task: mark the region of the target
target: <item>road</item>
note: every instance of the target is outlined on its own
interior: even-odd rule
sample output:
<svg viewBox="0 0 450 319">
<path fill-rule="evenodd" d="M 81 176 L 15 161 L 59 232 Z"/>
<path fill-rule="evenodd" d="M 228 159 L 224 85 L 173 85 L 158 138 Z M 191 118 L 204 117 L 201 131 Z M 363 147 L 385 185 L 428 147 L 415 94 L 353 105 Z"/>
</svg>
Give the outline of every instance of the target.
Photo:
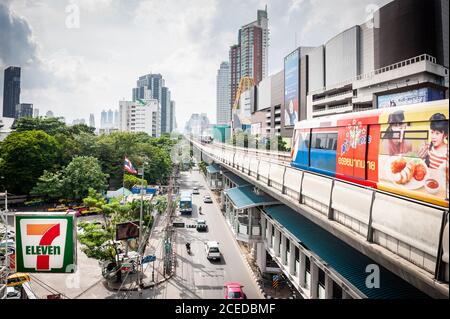
<svg viewBox="0 0 450 319">
<path fill-rule="evenodd" d="M 206 219 L 209 231 L 200 233 L 194 228 L 177 228 L 177 245 L 176 249 L 177 261 L 176 274 L 167 282 L 160 285 L 154 290 L 145 291 L 144 296 L 148 298 L 179 299 L 223 299 L 223 284 L 227 282 L 240 282 L 244 287 L 244 291 L 249 299 L 257 299 L 262 298 L 241 253 L 240 249 L 219 208 L 218 203 L 207 204 L 203 203 L 203 196 L 207 194 L 212 195 L 207 187 L 204 179 L 198 171 L 194 170 L 192 173 L 182 172 L 180 189 L 192 191 L 193 187 L 199 187 L 200 195 L 193 195 L 193 212 L 191 217 L 181 217 L 187 224 L 195 224 L 197 218 Z M 218 241 L 223 258 L 220 262 L 207 261 L 204 242 L 209 240 Z M 186 241 L 191 242 L 191 255 L 187 254 L 185 246 Z M 198 216 L 198 208 L 201 204 L 203 215 Z"/>
</svg>

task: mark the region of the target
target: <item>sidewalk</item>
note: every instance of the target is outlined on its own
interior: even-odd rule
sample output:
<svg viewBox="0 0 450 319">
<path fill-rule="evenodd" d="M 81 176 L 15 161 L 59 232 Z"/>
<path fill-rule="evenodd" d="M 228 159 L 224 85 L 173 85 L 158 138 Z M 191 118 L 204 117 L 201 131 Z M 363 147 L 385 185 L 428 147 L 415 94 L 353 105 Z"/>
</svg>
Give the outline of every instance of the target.
<svg viewBox="0 0 450 319">
<path fill-rule="evenodd" d="M 142 289 L 148 289 L 168 280 L 173 275 L 164 275 L 164 250 L 165 230 L 169 216 L 166 212 L 165 214 L 161 215 L 158 214 L 154 215 L 155 221 L 144 255 L 144 256 L 155 255 L 157 259 L 153 262 L 143 264 Z M 137 278 L 137 274 L 128 273 L 122 276 L 122 282 L 112 282 L 108 281 L 108 286 L 110 289 L 124 291 L 138 291 Z M 172 254 L 174 257 L 176 245 L 173 245 L 173 250 Z"/>
</svg>

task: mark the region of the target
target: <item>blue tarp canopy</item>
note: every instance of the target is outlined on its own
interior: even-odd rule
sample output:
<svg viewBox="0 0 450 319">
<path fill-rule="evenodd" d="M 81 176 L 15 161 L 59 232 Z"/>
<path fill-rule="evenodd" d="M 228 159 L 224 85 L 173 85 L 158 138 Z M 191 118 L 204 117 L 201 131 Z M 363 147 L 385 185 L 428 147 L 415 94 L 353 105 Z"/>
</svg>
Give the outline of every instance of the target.
<svg viewBox="0 0 450 319">
<path fill-rule="evenodd" d="M 233 182 L 237 187 L 247 185 L 251 184 L 240 177 L 230 172 L 224 172 L 223 175 Z"/>
<path fill-rule="evenodd" d="M 220 173 L 220 166 L 216 164 L 213 164 L 206 167 L 207 171 L 209 174 Z"/>
<path fill-rule="evenodd" d="M 264 210 L 268 215 L 288 230 L 300 242 L 319 257 L 333 269 L 343 277 L 363 294 L 371 299 L 405 299 L 430 298 L 413 286 L 352 247 L 317 225 L 299 213 L 284 205 L 275 205 L 277 206 L 267 207 Z M 366 272 L 366 267 L 371 264 L 378 265 L 380 272 L 380 288 L 368 288 L 366 285 L 366 279 L 372 272 Z"/>
<path fill-rule="evenodd" d="M 106 197 L 109 198 L 116 198 L 124 196 L 127 196 L 132 194 L 132 192 L 126 188 L 122 187 L 121 188 L 115 191 L 107 191 Z"/>
<path fill-rule="evenodd" d="M 249 185 L 228 189 L 224 191 L 233 204 L 236 209 L 243 209 L 248 208 L 265 205 L 274 205 L 279 203 L 278 201 L 270 196 L 265 194 L 261 195 L 254 193 L 254 186 L 250 185 Z"/>
</svg>

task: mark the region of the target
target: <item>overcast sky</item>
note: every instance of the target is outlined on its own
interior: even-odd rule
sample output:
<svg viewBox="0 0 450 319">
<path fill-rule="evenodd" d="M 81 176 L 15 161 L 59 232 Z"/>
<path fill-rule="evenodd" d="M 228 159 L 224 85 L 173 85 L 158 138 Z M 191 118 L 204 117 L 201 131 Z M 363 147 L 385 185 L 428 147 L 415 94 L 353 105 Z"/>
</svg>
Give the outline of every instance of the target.
<svg viewBox="0 0 450 319">
<path fill-rule="evenodd" d="M 228 47 L 237 42 L 237 32 L 240 27 L 256 19 L 256 10 L 268 6 L 269 26 L 270 30 L 269 65 L 270 74 L 283 69 L 283 58 L 298 45 L 315 46 L 322 44 L 338 33 L 352 26 L 366 21 L 374 7 L 386 4 L 391 0 L 161 0 L 0 0 L 0 92 L 3 93 L 3 69 L 8 65 L 22 66 L 22 103 L 33 103 L 43 116 L 50 109 L 58 116 L 64 116 L 69 124 L 76 118 L 83 118 L 88 122 L 89 114 L 94 113 L 98 126 L 100 119 L 100 112 L 104 109 L 117 109 L 120 99 L 131 100 L 131 90 L 136 84 L 137 77 L 149 73 L 161 73 L 172 93 L 172 99 L 176 101 L 176 114 L 178 127 L 182 129 L 192 113 L 206 112 L 213 123 L 216 119 L 216 74 L 221 62 L 228 60 Z"/>
</svg>

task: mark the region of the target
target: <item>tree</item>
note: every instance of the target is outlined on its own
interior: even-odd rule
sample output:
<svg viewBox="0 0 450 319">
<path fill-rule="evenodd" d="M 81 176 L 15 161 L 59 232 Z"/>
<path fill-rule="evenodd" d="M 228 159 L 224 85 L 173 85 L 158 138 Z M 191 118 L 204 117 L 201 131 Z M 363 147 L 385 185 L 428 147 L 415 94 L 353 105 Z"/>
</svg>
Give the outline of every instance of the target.
<svg viewBox="0 0 450 319">
<path fill-rule="evenodd" d="M 158 197 L 157 195 L 154 201 L 155 201 L 155 208 L 159 214 L 163 214 L 166 210 L 167 209 L 168 201 L 167 195 L 159 195 Z"/>
<path fill-rule="evenodd" d="M 41 130 L 45 132 L 50 135 L 54 135 L 58 133 L 65 133 L 67 128 L 66 124 L 62 120 L 62 118 L 47 118 L 39 117 L 35 118 L 29 117 L 23 117 L 16 121 L 16 132 L 22 132 L 36 130 Z"/>
<path fill-rule="evenodd" d="M 53 173 L 48 171 L 44 171 L 44 173 L 38 180 L 36 186 L 32 189 L 31 194 L 34 195 L 44 196 L 50 199 L 58 199 L 64 196 L 63 192 L 64 188 L 64 180 L 61 172 L 57 172 Z"/>
<path fill-rule="evenodd" d="M 12 132 L 0 145 L 0 173 L 4 178 L 4 186 L 11 192 L 17 194 L 28 194 L 45 170 L 52 171 L 55 167 L 59 148 L 55 138 L 42 131 L 24 131 L 22 132 Z"/>
<path fill-rule="evenodd" d="M 107 185 L 106 182 L 107 175 L 102 172 L 100 165 L 97 159 L 93 157 L 75 157 L 71 162 L 64 170 L 64 193 L 68 198 L 77 199 L 81 199 L 85 197 L 89 194 L 89 188 L 92 188 L 96 190 L 105 190 Z"/>
<path fill-rule="evenodd" d="M 142 183 L 142 179 L 136 176 L 128 174 L 125 174 L 124 177 L 124 187 L 128 189 L 130 189 L 135 185 L 141 185 Z M 144 178 L 144 186 L 147 186 L 147 182 Z"/>
</svg>

